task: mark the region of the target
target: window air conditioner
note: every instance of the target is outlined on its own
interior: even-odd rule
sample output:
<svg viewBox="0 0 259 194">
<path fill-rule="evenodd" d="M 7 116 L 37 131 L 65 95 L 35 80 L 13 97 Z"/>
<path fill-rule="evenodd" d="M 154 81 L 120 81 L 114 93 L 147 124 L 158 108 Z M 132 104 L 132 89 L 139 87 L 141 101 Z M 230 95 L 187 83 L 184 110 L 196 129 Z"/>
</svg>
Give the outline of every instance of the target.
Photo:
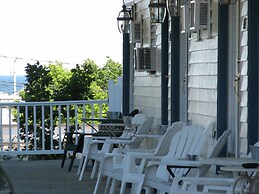
<svg viewBox="0 0 259 194">
<path fill-rule="evenodd" d="M 190 9 L 189 7 L 190 13 L 190 30 L 192 31 L 196 31 L 198 30 L 207 28 L 208 18 L 208 2 L 205 0 L 193 0 L 191 1 L 190 2 Z"/>
<path fill-rule="evenodd" d="M 181 32 L 183 33 L 187 33 L 191 31 L 196 31 L 198 30 L 207 28 L 208 22 L 208 4 L 207 0 L 191 0 L 186 4 L 181 6 L 181 10 L 182 20 L 181 24 L 182 24 Z"/>
<path fill-rule="evenodd" d="M 156 71 L 155 61 L 156 59 L 156 48 L 154 47 L 147 47 L 145 48 L 137 48 L 136 53 L 136 70 L 140 72 L 146 71 L 150 72 L 152 71 Z"/>
</svg>

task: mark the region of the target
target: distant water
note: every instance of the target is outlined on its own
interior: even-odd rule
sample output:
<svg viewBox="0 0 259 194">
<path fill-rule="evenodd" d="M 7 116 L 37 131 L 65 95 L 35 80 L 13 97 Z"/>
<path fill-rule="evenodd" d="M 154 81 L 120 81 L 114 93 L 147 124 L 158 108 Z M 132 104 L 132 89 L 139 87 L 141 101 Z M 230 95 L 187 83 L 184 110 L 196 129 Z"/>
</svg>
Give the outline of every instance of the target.
<svg viewBox="0 0 259 194">
<path fill-rule="evenodd" d="M 0 92 L 4 92 L 9 94 L 13 94 L 14 92 L 14 79 L 12 75 L 0 75 Z M 25 76 L 17 75 L 16 78 L 16 92 L 18 92 L 24 88 L 24 84 L 26 83 L 26 78 Z"/>
</svg>

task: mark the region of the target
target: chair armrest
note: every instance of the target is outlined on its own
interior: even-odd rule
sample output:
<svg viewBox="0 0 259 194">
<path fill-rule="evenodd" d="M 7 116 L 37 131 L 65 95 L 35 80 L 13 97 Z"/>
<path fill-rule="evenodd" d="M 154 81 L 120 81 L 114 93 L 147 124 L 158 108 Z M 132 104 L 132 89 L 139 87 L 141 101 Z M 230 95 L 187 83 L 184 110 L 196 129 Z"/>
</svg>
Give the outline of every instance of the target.
<svg viewBox="0 0 259 194">
<path fill-rule="evenodd" d="M 160 139 L 162 136 L 163 138 L 163 135 L 153 134 L 134 134 L 135 137 L 147 138 Z"/>
<path fill-rule="evenodd" d="M 159 162 L 155 161 L 150 162 L 149 165 L 163 165 L 172 166 L 172 168 L 198 168 L 204 165 L 205 164 L 203 164 L 199 161 L 193 161 L 181 159 L 175 159 L 171 160 L 164 160 Z"/>
</svg>

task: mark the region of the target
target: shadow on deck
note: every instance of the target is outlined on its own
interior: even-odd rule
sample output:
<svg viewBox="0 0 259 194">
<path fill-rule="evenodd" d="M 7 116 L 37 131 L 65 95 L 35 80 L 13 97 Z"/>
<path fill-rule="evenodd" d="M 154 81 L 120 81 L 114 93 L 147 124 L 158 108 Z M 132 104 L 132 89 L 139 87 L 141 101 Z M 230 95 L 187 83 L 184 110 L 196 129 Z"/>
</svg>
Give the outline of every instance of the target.
<svg viewBox="0 0 259 194">
<path fill-rule="evenodd" d="M 49 160 L 27 161 L 15 161 L 10 160 L 1 162 L 1 167 L 6 173 L 9 179 L 14 194 L 77 194 L 88 194 L 93 193 L 94 187 L 95 187 L 96 179 L 90 180 L 90 171 L 88 168 L 86 171 L 82 181 L 79 182 L 78 179 L 79 178 L 76 174 L 78 166 L 79 161 L 75 161 L 74 167 L 73 167 L 71 172 L 68 172 L 68 166 L 69 162 L 67 159 L 64 169 L 60 168 L 61 160 Z"/>
</svg>

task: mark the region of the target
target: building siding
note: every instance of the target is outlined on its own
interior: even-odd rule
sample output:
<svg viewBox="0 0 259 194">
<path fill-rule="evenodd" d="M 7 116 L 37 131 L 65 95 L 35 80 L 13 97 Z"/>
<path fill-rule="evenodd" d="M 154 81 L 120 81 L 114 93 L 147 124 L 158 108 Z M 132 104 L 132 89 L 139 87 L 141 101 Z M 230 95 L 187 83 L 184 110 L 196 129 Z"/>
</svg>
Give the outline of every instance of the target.
<svg viewBox="0 0 259 194">
<path fill-rule="evenodd" d="M 193 124 L 198 124 L 206 127 L 211 123 L 216 121 L 217 111 L 217 89 L 218 85 L 217 81 L 218 57 L 218 1 L 211 1 L 211 26 L 210 30 L 205 29 L 198 32 L 192 32 L 189 37 L 188 44 L 188 53 L 183 53 L 181 58 L 188 57 L 187 71 L 188 80 L 187 85 L 188 99 L 185 103 L 187 104 L 187 117 L 189 122 Z M 137 108 L 151 116 L 155 116 L 154 126 L 159 127 L 161 120 L 161 33 L 161 25 L 157 24 L 156 28 L 152 28 L 152 38 L 151 35 L 151 26 L 148 13 L 149 0 L 127 0 L 126 3 L 136 3 L 137 11 L 137 19 L 143 21 L 143 38 L 142 43 L 135 46 L 154 46 L 157 48 L 156 61 L 156 74 L 151 74 L 144 72 L 134 72 L 134 107 Z M 239 80 L 239 105 L 239 113 L 238 117 L 240 132 L 241 154 L 247 154 L 247 112 L 248 96 L 247 92 L 248 80 L 248 76 L 247 72 L 248 66 L 247 58 L 248 54 L 248 35 L 247 28 L 243 22 L 247 23 L 248 11 L 248 0 L 241 0 L 241 14 L 240 18 L 241 23 L 240 36 L 240 59 L 238 76 Z M 169 42 L 169 80 L 168 84 L 169 96 L 168 110 L 170 119 L 171 84 L 170 66 L 171 62 L 171 42 Z M 185 64 L 181 64 L 183 67 Z"/>
</svg>

